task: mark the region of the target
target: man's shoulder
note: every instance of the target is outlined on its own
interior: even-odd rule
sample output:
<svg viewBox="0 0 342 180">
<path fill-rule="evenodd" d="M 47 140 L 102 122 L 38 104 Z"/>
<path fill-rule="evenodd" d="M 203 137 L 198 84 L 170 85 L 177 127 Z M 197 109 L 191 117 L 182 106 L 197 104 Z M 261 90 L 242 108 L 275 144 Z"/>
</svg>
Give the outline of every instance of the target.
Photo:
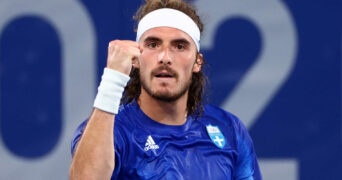
<svg viewBox="0 0 342 180">
<path fill-rule="evenodd" d="M 239 118 L 237 116 L 230 112 L 219 107 L 214 105 L 208 104 L 209 105 L 205 105 L 204 108 L 202 118 L 206 123 L 206 124 L 210 124 L 214 123 L 231 128 L 235 128 L 242 125 L 243 124 Z"/>
<path fill-rule="evenodd" d="M 122 119 L 120 118 L 125 118 L 125 119 L 132 116 L 136 116 L 138 110 L 138 106 L 136 102 L 134 101 L 126 104 L 121 104 L 119 108 L 118 114 L 116 116 L 116 118 Z"/>
<path fill-rule="evenodd" d="M 220 118 L 237 119 L 238 119 L 237 116 L 236 116 L 232 113 L 228 111 L 223 109 L 220 107 L 219 107 L 211 104 L 208 104 L 204 105 L 204 109 L 203 112 L 204 116 L 215 117 Z"/>
</svg>

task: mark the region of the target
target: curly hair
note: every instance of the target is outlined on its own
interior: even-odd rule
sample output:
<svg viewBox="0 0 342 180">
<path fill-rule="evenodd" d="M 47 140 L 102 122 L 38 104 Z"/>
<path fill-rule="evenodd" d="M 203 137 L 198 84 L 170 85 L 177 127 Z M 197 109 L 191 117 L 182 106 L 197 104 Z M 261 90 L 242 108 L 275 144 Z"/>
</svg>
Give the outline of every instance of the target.
<svg viewBox="0 0 342 180">
<path fill-rule="evenodd" d="M 148 13 L 158 9 L 165 8 L 170 8 L 178 10 L 188 15 L 196 23 L 202 33 L 203 29 L 203 25 L 199 17 L 196 12 L 196 9 L 188 3 L 181 0 L 145 0 L 145 4 L 142 5 L 137 11 L 134 17 L 137 23 Z M 203 70 L 200 71 L 192 74 L 191 84 L 190 84 L 187 103 L 187 115 L 200 115 L 203 110 L 203 102 L 204 94 L 207 78 L 204 74 Z M 139 69 L 133 68 L 130 74 L 131 78 L 126 87 L 122 99 L 122 103 L 126 104 L 133 100 L 137 100 L 140 95 L 141 91 L 141 87 L 140 74 Z M 202 64 L 202 70 L 203 68 L 204 60 Z"/>
</svg>

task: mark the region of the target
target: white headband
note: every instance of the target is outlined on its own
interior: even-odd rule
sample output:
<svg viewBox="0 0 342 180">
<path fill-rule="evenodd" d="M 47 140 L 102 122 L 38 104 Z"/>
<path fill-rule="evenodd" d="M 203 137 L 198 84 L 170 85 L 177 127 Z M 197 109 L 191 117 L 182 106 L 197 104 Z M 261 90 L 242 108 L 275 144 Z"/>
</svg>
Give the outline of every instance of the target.
<svg viewBox="0 0 342 180">
<path fill-rule="evenodd" d="M 200 31 L 198 27 L 194 21 L 188 16 L 182 12 L 174 9 L 167 8 L 163 8 L 161 9 L 155 10 L 149 13 L 142 18 L 139 23 L 138 26 L 136 41 L 139 41 L 144 32 L 150 29 L 157 27 L 170 27 L 175 28 L 181 30 L 189 35 L 193 40 L 196 46 L 198 51 L 200 50 Z"/>
</svg>

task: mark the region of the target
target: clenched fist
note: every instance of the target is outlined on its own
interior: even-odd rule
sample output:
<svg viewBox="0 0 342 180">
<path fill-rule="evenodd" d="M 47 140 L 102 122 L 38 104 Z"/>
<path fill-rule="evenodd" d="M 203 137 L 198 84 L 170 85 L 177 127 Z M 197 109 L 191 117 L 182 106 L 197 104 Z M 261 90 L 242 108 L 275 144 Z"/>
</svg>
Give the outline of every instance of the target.
<svg viewBox="0 0 342 180">
<path fill-rule="evenodd" d="M 108 47 L 107 68 L 109 68 L 118 71 L 125 74 L 129 75 L 133 64 L 138 65 L 138 62 L 136 62 L 139 58 L 141 51 L 137 42 L 128 40 L 115 40 L 110 42 Z"/>
</svg>

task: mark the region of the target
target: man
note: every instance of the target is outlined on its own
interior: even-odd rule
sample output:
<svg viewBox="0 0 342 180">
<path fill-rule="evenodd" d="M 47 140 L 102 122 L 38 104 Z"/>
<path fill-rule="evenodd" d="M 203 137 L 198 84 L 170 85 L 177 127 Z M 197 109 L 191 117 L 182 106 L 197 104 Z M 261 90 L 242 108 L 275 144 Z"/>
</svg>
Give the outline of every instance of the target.
<svg viewBox="0 0 342 180">
<path fill-rule="evenodd" d="M 138 21 L 137 36 L 136 42 L 127 40 L 122 41 L 118 40 L 110 42 L 108 49 L 107 67 L 105 68 L 94 104 L 94 109 L 89 119 L 79 126 L 72 144 L 73 159 L 70 170 L 70 179 L 189 179 L 261 179 L 260 173 L 252 141 L 247 131 L 238 118 L 229 113 L 210 105 L 202 106 L 202 100 L 205 78 L 201 70 L 204 62 L 203 57 L 200 53 L 200 36 L 203 26 L 194 9 L 188 4 L 180 0 L 146 0 L 146 3 L 141 6 L 135 17 Z"/>
</svg>

